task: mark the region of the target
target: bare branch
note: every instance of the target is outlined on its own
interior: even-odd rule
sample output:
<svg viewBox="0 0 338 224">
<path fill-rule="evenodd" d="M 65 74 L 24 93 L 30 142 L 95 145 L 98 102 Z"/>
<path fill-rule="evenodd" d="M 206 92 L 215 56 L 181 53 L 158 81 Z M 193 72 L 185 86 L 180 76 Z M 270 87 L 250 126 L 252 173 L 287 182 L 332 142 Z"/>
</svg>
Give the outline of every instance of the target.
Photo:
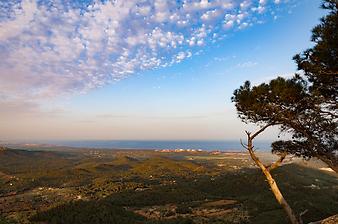
<svg viewBox="0 0 338 224">
<path fill-rule="evenodd" d="M 267 128 L 271 126 L 276 125 L 275 123 L 270 123 L 266 125 L 257 131 L 252 135 L 251 136 L 250 138 L 253 139 Z"/>
<path fill-rule="evenodd" d="M 266 169 L 270 171 L 280 166 L 281 164 L 285 158 L 287 154 L 287 152 L 283 152 L 280 156 L 280 158 L 275 162 L 266 167 Z"/>
<path fill-rule="evenodd" d="M 256 150 L 255 146 L 252 146 L 252 151 L 255 152 L 256 152 L 257 148 Z"/>
<path fill-rule="evenodd" d="M 240 139 L 240 143 L 242 146 L 244 148 L 248 150 L 247 144 L 246 146 L 242 141 L 242 139 Z"/>
<path fill-rule="evenodd" d="M 300 213 L 299 218 L 299 220 L 300 224 L 304 224 L 303 223 L 302 215 L 303 217 L 308 211 L 308 209 L 304 210 L 304 211 Z"/>
</svg>

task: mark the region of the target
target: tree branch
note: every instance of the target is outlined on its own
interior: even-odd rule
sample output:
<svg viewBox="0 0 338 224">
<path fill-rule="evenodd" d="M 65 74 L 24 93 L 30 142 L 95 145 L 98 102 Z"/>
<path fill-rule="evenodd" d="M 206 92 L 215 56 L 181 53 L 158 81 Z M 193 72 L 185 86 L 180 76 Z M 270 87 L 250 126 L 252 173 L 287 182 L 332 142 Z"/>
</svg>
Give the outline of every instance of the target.
<svg viewBox="0 0 338 224">
<path fill-rule="evenodd" d="M 287 154 L 287 152 L 283 152 L 280 156 L 280 158 L 275 162 L 267 166 L 266 165 L 266 169 L 270 171 L 280 166 L 283 161 L 285 158 Z"/>
<path fill-rule="evenodd" d="M 240 139 L 240 143 L 242 146 L 244 148 L 248 150 L 247 144 L 246 146 L 242 141 L 242 139 Z"/>
<path fill-rule="evenodd" d="M 250 133 L 248 132 L 247 131 L 248 137 L 249 135 L 252 141 L 253 139 L 267 128 L 274 125 L 278 125 L 282 123 L 268 123 L 268 124 L 264 126 L 260 129 L 250 136 Z"/>
<path fill-rule="evenodd" d="M 321 114 L 326 114 L 335 118 L 338 118 L 338 115 L 328 111 L 319 110 Z"/>
</svg>

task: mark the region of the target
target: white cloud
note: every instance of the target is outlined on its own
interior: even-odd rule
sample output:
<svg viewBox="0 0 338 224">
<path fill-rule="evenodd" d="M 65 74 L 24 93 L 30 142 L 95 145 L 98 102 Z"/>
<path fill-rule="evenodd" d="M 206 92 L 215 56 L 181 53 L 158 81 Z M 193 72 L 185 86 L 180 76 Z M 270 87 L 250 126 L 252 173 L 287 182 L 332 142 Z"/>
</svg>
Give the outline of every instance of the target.
<svg viewBox="0 0 338 224">
<path fill-rule="evenodd" d="M 250 68 L 255 66 L 259 63 L 256 62 L 248 61 L 246 62 L 245 62 L 237 64 L 237 67 L 242 68 Z"/>
<path fill-rule="evenodd" d="M 0 103 L 6 97 L 6 101 L 26 98 L 31 100 L 64 95 L 83 93 L 88 91 L 122 79 L 143 70 L 166 67 L 200 53 L 201 47 L 212 41 L 219 40 L 229 29 L 238 30 L 250 26 L 258 20 L 259 14 L 268 11 L 268 2 L 260 0 L 244 0 L 240 1 L 222 0 L 186 0 L 182 2 L 155 0 L 134 0 L 96 1 L 88 6 L 74 6 L 71 0 L 66 6 L 59 1 L 54 1 L 52 7 L 44 1 L 24 0 L 21 2 L 8 4 L 4 3 L 0 5 L 0 40 Z M 250 7 L 257 7 L 255 12 Z M 257 9 L 264 6 L 264 11 Z M 272 4 L 281 2 L 276 0 Z"/>
<path fill-rule="evenodd" d="M 227 29 L 231 28 L 232 26 L 233 28 L 234 22 L 235 21 L 230 20 L 228 21 L 224 24 L 224 28 Z"/>
<path fill-rule="evenodd" d="M 179 52 L 177 56 L 176 57 L 177 60 L 180 61 L 184 59 L 185 59 L 186 55 L 185 56 L 185 52 Z"/>
<path fill-rule="evenodd" d="M 196 11 L 206 9 L 213 7 L 214 4 L 209 2 L 208 0 L 203 0 L 199 1 L 195 1 L 188 3 L 190 2 L 185 2 L 183 5 L 184 10 L 187 11 Z"/>
<path fill-rule="evenodd" d="M 21 6 L 22 10 L 16 9 L 14 12 L 15 19 L 13 20 L 6 21 L 2 23 L 0 23 L 0 41 L 6 40 L 8 38 L 14 37 L 19 34 L 25 29 L 28 27 L 30 22 L 32 21 L 37 10 L 37 6 L 35 2 L 26 1 L 21 4 Z M 10 26 L 10 29 L 6 28 Z"/>
<path fill-rule="evenodd" d="M 216 10 L 216 9 L 212 10 L 211 10 L 204 13 L 201 17 L 202 20 L 207 21 L 214 20 L 221 15 L 223 10 L 219 9 Z"/>
<path fill-rule="evenodd" d="M 204 44 L 204 40 L 198 40 L 196 44 L 199 46 L 205 45 Z"/>
<path fill-rule="evenodd" d="M 246 0 L 241 3 L 240 4 L 240 8 L 243 10 L 247 9 L 252 3 L 250 0 Z"/>
<path fill-rule="evenodd" d="M 151 11 L 151 7 L 149 6 L 145 6 L 141 7 L 138 7 L 138 13 L 139 13 L 144 16 L 148 16 L 149 15 Z"/>
</svg>

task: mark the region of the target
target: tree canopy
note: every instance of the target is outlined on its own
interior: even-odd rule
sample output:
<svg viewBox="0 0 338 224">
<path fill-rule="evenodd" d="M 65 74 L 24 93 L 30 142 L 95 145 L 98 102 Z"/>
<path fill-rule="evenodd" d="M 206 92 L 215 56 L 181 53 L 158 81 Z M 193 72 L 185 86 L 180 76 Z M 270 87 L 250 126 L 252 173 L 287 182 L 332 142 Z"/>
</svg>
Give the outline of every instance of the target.
<svg viewBox="0 0 338 224">
<path fill-rule="evenodd" d="M 256 86 L 251 86 L 250 82 L 246 81 L 239 89 L 235 90 L 232 99 L 236 106 L 239 117 L 245 122 L 250 122 L 266 126 L 279 125 L 281 131 L 290 133 L 293 139 L 286 141 L 277 141 L 272 144 L 272 148 L 274 152 L 285 152 L 306 158 L 316 157 L 328 164 L 333 170 L 338 171 L 338 154 L 337 132 L 338 110 L 337 105 L 338 93 L 337 95 L 338 65 L 337 51 L 338 49 L 338 0 L 324 0 L 321 8 L 328 10 L 329 12 L 312 31 L 312 40 L 316 45 L 293 57 L 298 66 L 298 73 L 291 78 L 285 78 L 279 77 L 270 81 Z"/>
</svg>

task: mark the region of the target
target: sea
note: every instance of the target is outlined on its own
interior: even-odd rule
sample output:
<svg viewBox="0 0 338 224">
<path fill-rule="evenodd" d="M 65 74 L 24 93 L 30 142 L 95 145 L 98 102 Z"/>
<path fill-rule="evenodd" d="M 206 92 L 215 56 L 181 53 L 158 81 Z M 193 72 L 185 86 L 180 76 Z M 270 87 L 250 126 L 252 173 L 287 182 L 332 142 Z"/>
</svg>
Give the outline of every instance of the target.
<svg viewBox="0 0 338 224">
<path fill-rule="evenodd" d="M 159 140 L 52 140 L 48 141 L 41 141 L 38 143 L 45 144 L 51 144 L 61 146 L 88 148 L 116 149 L 200 149 L 208 151 L 220 150 L 221 151 L 245 151 L 239 140 L 210 141 L 192 140 L 181 140 L 177 141 Z M 255 141 L 255 148 L 260 150 L 267 151 L 271 149 L 271 141 Z"/>
</svg>

